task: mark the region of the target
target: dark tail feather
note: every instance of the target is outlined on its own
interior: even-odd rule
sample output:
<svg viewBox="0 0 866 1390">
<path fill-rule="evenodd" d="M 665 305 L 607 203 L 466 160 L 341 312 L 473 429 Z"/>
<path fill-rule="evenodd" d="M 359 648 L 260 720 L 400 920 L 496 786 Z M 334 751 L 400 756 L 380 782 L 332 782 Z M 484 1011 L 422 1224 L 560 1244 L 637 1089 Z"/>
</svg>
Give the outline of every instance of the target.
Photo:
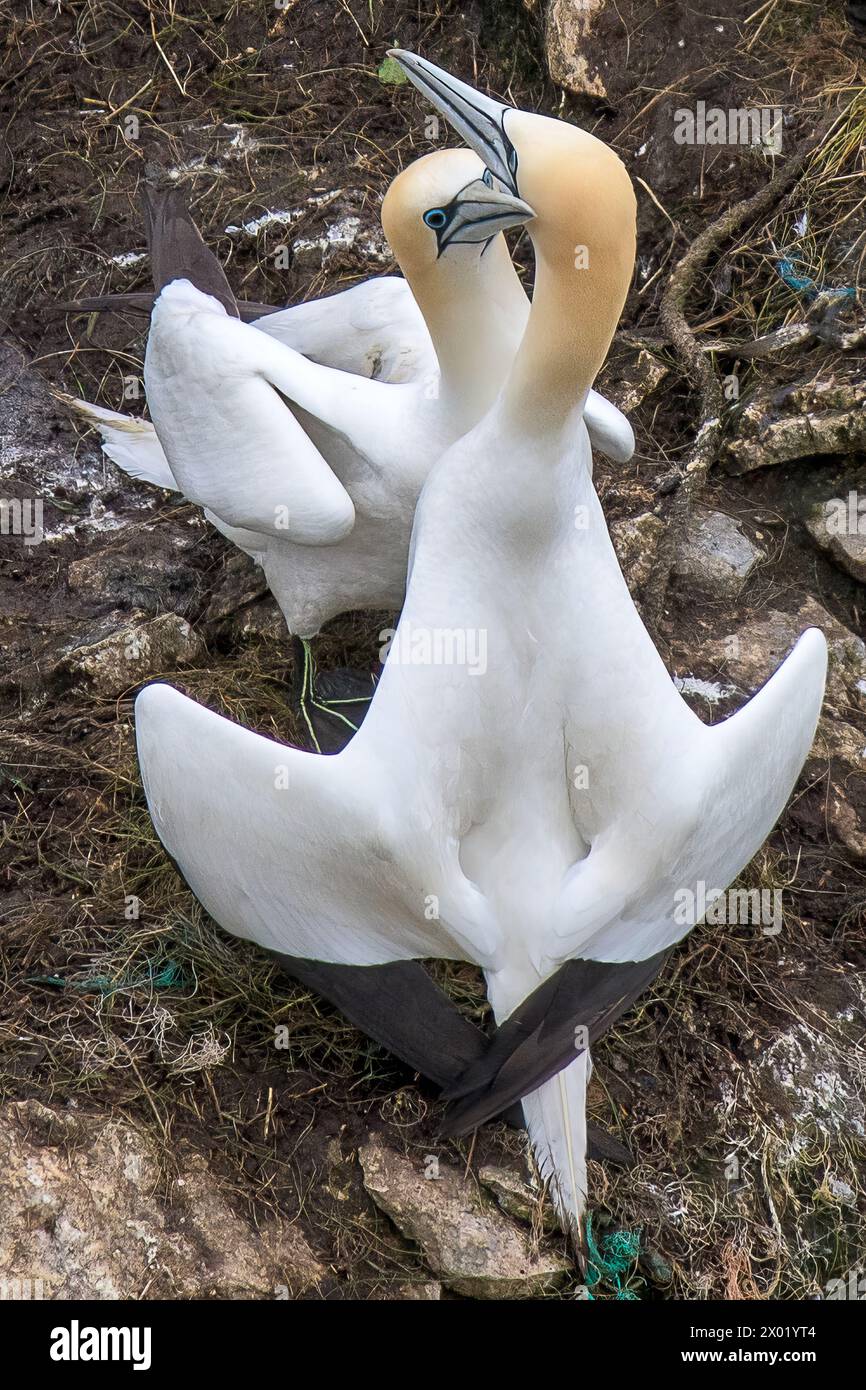
<svg viewBox="0 0 866 1390">
<path fill-rule="evenodd" d="M 77 300 L 60 302 L 54 306 L 59 312 L 81 313 L 102 312 L 131 312 L 149 316 L 156 298 L 156 292 L 143 291 L 126 293 L 109 294 L 85 297 Z M 259 318 L 279 311 L 279 306 L 266 305 L 247 301 L 236 301 L 236 312 L 243 322 L 251 322 Z"/>
<path fill-rule="evenodd" d="M 499 1029 L 483 1057 L 469 1067 L 459 1082 L 445 1091 L 445 1098 L 452 1102 L 446 1113 L 443 1132 L 454 1135 L 467 1133 L 533 1091 L 568 1065 L 585 1046 L 591 1046 L 630 1006 L 656 976 L 668 953 L 662 952 L 646 960 L 619 964 L 582 960 L 570 961 L 520 1005 Z M 575 1032 L 579 1025 L 587 1031 L 579 1040 Z"/>
<path fill-rule="evenodd" d="M 168 282 L 181 278 L 189 280 L 198 290 L 217 299 L 231 316 L 238 317 L 237 306 L 229 283 L 217 258 L 204 243 L 185 203 L 180 189 L 175 186 L 141 183 L 140 201 L 144 217 L 154 288 L 158 294 Z"/>
<path fill-rule="evenodd" d="M 485 1035 L 465 1018 L 420 962 L 408 961 L 376 966 L 333 965 L 276 954 L 281 966 L 291 975 L 333 1003 L 356 1027 L 441 1088 L 452 1083 L 470 1066 L 484 1056 L 489 1043 Z"/>
<path fill-rule="evenodd" d="M 634 1156 L 628 1148 L 607 1131 L 588 1123 L 587 1130 L 587 1153 L 589 1157 L 598 1161 L 604 1161 L 621 1167 L 630 1168 L 635 1166 Z"/>
<path fill-rule="evenodd" d="M 156 296 L 153 292 L 131 292 L 83 297 L 77 300 L 63 301 L 54 306 L 58 312 L 85 313 L 110 311 L 115 312 L 134 312 L 149 316 Z"/>
<path fill-rule="evenodd" d="M 419 962 L 412 961 L 366 967 L 333 965 L 276 954 L 276 958 L 286 972 L 331 1002 L 360 1030 L 440 1087 L 454 1083 L 472 1064 L 480 1062 L 490 1047 L 487 1037 L 460 1014 L 458 1009 Z M 590 1156 L 627 1166 L 634 1162 L 628 1149 L 606 1132 L 590 1125 L 588 1135 Z M 522 1108 L 517 1102 L 496 1115 L 514 1128 L 523 1128 Z"/>
</svg>

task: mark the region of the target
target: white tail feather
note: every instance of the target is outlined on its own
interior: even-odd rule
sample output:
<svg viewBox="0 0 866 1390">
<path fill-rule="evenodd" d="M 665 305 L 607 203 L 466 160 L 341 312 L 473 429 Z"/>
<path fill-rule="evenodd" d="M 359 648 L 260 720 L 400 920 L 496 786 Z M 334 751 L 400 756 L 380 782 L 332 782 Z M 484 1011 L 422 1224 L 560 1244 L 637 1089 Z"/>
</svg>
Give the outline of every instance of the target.
<svg viewBox="0 0 866 1390">
<path fill-rule="evenodd" d="M 152 424 L 145 420 L 121 414 L 59 392 L 58 397 L 69 409 L 73 410 L 101 434 L 103 452 L 126 473 L 134 478 L 144 480 L 167 490 L 180 491 Z"/>
<path fill-rule="evenodd" d="M 542 1179 L 546 1181 L 560 1221 L 576 1241 L 580 1241 L 587 1186 L 586 1165 L 587 1130 L 586 1123 L 586 1094 L 591 1065 L 588 1052 L 584 1052 L 564 1070 L 523 1099 L 522 1106 L 537 1166 Z"/>
</svg>

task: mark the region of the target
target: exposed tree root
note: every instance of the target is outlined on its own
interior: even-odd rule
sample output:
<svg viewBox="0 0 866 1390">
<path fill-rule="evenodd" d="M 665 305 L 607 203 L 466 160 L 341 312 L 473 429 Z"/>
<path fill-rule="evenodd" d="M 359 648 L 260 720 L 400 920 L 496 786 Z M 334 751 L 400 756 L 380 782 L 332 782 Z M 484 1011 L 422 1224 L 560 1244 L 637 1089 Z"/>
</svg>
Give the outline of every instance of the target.
<svg viewBox="0 0 866 1390">
<path fill-rule="evenodd" d="M 704 229 L 674 268 L 661 301 L 659 317 L 665 340 L 672 345 L 686 376 L 697 387 L 700 426 L 684 462 L 681 482 L 675 494 L 665 534 L 645 593 L 644 608 L 649 624 L 657 630 L 662 617 L 677 539 L 688 527 L 692 511 L 701 496 L 709 472 L 719 453 L 724 425 L 724 399 L 722 387 L 711 358 L 693 333 L 685 314 L 685 305 L 710 257 L 728 241 L 759 218 L 766 218 L 792 191 L 801 178 L 808 160 L 828 135 L 834 121 L 824 121 L 817 134 L 806 140 L 767 184 L 751 196 L 735 204 Z"/>
</svg>

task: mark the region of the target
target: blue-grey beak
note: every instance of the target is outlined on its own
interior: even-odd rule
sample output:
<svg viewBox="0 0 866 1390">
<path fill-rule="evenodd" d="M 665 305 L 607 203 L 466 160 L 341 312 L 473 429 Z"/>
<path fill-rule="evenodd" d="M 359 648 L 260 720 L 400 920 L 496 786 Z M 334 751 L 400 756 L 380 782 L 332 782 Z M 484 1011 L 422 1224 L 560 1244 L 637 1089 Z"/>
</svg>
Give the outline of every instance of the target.
<svg viewBox="0 0 866 1390">
<path fill-rule="evenodd" d="M 449 122 L 465 141 L 483 160 L 494 176 L 515 196 L 519 196 L 517 153 L 505 130 L 505 118 L 514 108 L 484 95 L 440 68 L 415 54 L 394 48 L 388 55 L 398 61 L 413 84 Z"/>
<path fill-rule="evenodd" d="M 425 220 L 429 218 L 431 212 L 438 214 L 436 223 L 426 222 L 435 231 L 440 255 L 453 243 L 469 244 L 488 243 L 500 232 L 523 224 L 535 217 L 534 211 L 527 203 L 495 186 L 491 178 L 489 184 L 482 179 L 477 179 L 464 187 L 456 197 L 445 207 L 428 210 Z"/>
</svg>

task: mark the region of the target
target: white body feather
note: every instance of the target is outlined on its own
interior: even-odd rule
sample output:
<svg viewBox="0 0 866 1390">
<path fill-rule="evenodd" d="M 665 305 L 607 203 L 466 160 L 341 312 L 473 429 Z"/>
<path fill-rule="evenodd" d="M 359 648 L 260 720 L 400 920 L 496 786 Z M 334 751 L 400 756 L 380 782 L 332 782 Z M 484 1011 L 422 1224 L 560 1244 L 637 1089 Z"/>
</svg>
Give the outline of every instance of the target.
<svg viewBox="0 0 866 1390">
<path fill-rule="evenodd" d="M 522 291 L 514 298 L 510 282 L 479 307 L 477 354 L 487 360 L 488 372 L 465 400 L 439 390 L 432 343 L 406 281 L 387 276 L 309 305 L 297 306 L 246 325 L 227 316 L 219 304 L 181 281 L 167 286 L 155 307 L 146 360 L 146 392 L 156 427 L 78 400 L 72 406 L 102 433 L 105 454 L 132 475 L 179 491 L 202 506 L 219 530 L 260 562 L 291 632 L 312 637 L 327 620 L 349 609 L 398 609 L 404 595 L 409 538 L 418 495 L 432 463 L 490 404 L 520 341 L 529 309 Z M 588 424 L 603 452 L 624 461 L 633 453 L 634 437 L 625 416 L 594 391 L 588 403 Z M 331 487 L 318 464 L 324 460 L 347 496 Z"/>
<path fill-rule="evenodd" d="M 563 434 L 522 439 L 498 408 L 446 454 L 429 477 L 419 501 L 406 599 L 395 644 L 362 729 L 341 754 L 325 759 L 283 747 L 224 720 L 162 685 L 146 688 L 137 700 L 138 755 L 156 829 L 206 908 L 228 930 L 290 954 L 358 965 L 415 957 L 461 957 L 482 965 L 499 1019 L 567 958 L 645 959 L 690 930 L 676 918 L 676 890 L 700 881 L 724 888 L 755 853 L 783 809 L 812 740 L 823 691 L 827 645 L 818 631 L 808 631 L 774 677 L 744 710 L 716 728 L 704 726 L 678 694 L 638 616 L 620 572 L 591 480 L 589 439 L 578 410 Z M 584 1060 L 524 1102 L 533 1142 L 565 1222 L 578 1222 L 585 1190 Z M 486 633 L 486 664 L 413 664 L 413 635 Z M 587 507 L 589 527 L 573 526 L 576 506 Z"/>
<path fill-rule="evenodd" d="M 634 262 L 635 200 L 629 177 L 612 152 L 584 131 L 492 102 L 420 59 L 398 55 L 417 86 L 431 86 L 446 113 L 535 211 L 536 284 L 532 315 L 507 381 L 494 403 L 430 468 L 417 505 L 404 607 L 391 652 L 362 729 L 340 755 L 325 759 L 283 748 L 202 709 L 164 686 L 146 688 L 137 701 L 138 753 L 156 830 L 206 907 L 225 928 L 290 954 L 358 965 L 422 956 L 460 956 L 484 968 L 495 1014 L 500 1021 L 566 960 L 632 961 L 650 958 L 685 935 L 693 923 L 678 911 L 682 889 L 725 888 L 758 849 L 784 807 L 813 739 L 824 687 L 827 643 L 812 629 L 747 707 L 720 726 L 705 727 L 678 694 L 629 596 L 593 486 L 585 392 L 609 346 Z M 585 1091 L 589 1060 L 584 1054 L 524 1100 L 533 1145 L 565 1224 L 578 1228 L 585 1197 Z M 291 399 L 346 432 L 359 428 L 359 389 L 344 390 L 323 415 L 313 395 L 332 383 L 294 366 Z M 270 379 L 285 393 L 289 382 L 277 362 Z M 586 264 L 575 262 L 575 244 L 590 248 Z"/>
</svg>

